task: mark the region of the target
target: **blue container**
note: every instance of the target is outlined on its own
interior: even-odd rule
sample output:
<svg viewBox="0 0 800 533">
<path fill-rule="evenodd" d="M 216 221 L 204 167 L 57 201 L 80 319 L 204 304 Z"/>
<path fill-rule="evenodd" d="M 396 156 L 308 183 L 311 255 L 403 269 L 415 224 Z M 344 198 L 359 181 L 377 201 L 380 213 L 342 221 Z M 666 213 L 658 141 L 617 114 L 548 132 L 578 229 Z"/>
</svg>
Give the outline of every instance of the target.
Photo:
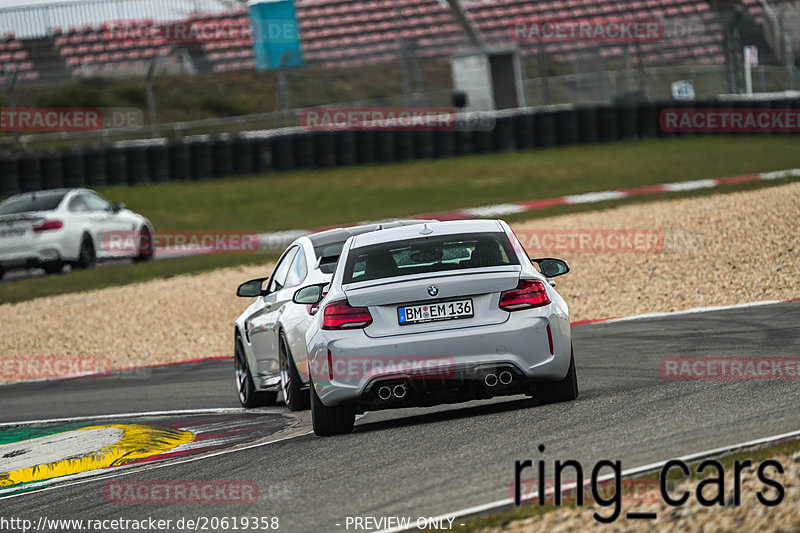
<svg viewBox="0 0 800 533">
<path fill-rule="evenodd" d="M 283 56 L 287 54 L 285 67 L 303 67 L 303 60 L 300 42 L 299 26 L 293 0 L 252 0 L 248 2 L 253 30 L 254 51 L 256 63 L 256 67 L 260 70 L 275 69 L 279 67 Z"/>
</svg>

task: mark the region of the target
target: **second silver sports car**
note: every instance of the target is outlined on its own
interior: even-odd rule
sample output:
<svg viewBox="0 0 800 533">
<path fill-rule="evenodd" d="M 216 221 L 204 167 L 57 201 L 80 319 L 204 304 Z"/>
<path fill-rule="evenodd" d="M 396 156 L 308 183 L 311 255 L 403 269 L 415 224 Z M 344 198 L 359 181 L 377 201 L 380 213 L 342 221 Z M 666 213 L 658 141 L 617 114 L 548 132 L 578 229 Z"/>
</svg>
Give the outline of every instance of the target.
<svg viewBox="0 0 800 533">
<path fill-rule="evenodd" d="M 309 404 L 305 332 L 316 308 L 309 305 L 299 305 L 292 302 L 293 293 L 303 284 L 327 284 L 330 280 L 345 241 L 352 236 L 410 224 L 422 224 L 422 220 L 399 220 L 328 230 L 297 238 L 281 256 L 271 276 L 247 281 L 237 288 L 237 296 L 255 299 L 236 321 L 234 335 L 234 357 L 236 385 L 240 403 L 247 408 L 275 404 L 279 390 L 283 393 L 286 406 L 293 411 L 307 409 Z"/>
</svg>

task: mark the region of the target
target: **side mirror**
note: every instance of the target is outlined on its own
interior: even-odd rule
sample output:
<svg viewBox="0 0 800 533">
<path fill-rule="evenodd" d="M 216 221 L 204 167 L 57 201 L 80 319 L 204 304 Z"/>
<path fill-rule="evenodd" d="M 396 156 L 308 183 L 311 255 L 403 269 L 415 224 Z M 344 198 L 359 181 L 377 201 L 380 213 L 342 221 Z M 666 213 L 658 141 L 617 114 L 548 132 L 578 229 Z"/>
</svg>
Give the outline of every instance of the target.
<svg viewBox="0 0 800 533">
<path fill-rule="evenodd" d="M 320 285 L 312 285 L 304 287 L 296 291 L 292 299 L 293 303 L 303 305 L 315 305 L 321 302 L 324 296 L 324 287 L 328 284 L 324 284 Z"/>
<path fill-rule="evenodd" d="M 125 204 L 120 202 L 116 203 L 112 203 L 112 212 L 117 213 L 124 209 L 125 209 Z"/>
<path fill-rule="evenodd" d="M 537 259 L 531 258 L 532 262 L 538 265 L 543 275 L 548 278 L 551 278 L 563 275 L 569 272 L 570 268 L 567 262 L 563 260 L 555 258 L 539 258 Z"/>
<path fill-rule="evenodd" d="M 262 291 L 263 282 L 270 278 L 260 278 L 246 281 L 237 287 L 236 295 L 240 297 L 251 298 L 261 296 L 267 293 L 263 289 Z"/>
</svg>

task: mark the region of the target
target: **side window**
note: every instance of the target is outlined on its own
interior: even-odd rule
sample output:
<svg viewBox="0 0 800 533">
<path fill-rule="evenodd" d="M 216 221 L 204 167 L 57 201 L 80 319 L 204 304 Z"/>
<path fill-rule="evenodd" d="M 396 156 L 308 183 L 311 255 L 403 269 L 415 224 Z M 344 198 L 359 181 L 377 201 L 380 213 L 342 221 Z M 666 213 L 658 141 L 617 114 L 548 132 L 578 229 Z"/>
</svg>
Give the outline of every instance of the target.
<svg viewBox="0 0 800 533">
<path fill-rule="evenodd" d="M 83 195 L 84 201 L 89 210 L 94 212 L 103 211 L 111 211 L 111 204 L 104 199 L 94 194 L 88 193 Z"/>
<path fill-rule="evenodd" d="M 277 266 L 270 282 L 269 289 L 270 293 L 280 290 L 285 286 L 287 276 L 293 260 L 298 251 L 298 247 L 294 247 L 286 253 Z"/>
<path fill-rule="evenodd" d="M 298 248 L 298 251 L 293 260 L 288 273 L 284 286 L 287 287 L 294 287 L 300 285 L 306 278 L 308 271 L 305 254 L 302 248 Z"/>
<path fill-rule="evenodd" d="M 81 213 L 89 211 L 89 208 L 86 204 L 85 195 L 78 195 L 73 198 L 70 201 L 68 208 L 71 212 Z"/>
</svg>

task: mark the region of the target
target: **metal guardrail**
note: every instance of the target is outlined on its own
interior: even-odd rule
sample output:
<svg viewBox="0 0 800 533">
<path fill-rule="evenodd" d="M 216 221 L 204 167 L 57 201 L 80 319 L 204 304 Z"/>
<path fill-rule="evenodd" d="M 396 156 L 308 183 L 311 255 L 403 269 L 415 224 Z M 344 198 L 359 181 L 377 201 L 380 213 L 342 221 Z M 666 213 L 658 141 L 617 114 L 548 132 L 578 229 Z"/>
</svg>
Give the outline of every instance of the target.
<svg viewBox="0 0 800 533">
<path fill-rule="evenodd" d="M 43 133 L 0 137 L 0 148 L 33 148 L 40 145 L 79 144 L 101 143 L 108 144 L 119 141 L 136 139 L 165 137 L 170 139 L 179 140 L 189 135 L 202 134 L 239 133 L 251 130 L 258 130 L 300 125 L 301 107 L 289 110 L 270 112 L 160 124 L 155 127 L 149 124 L 89 131 Z M 383 98 L 326 104 L 313 107 L 344 107 L 348 108 L 363 107 L 405 107 L 405 98 L 401 95 Z M 415 96 L 415 106 L 449 107 L 450 91 L 436 91 Z"/>
<path fill-rule="evenodd" d="M 670 98 L 670 82 L 687 79 L 695 82 L 698 99 L 709 99 L 728 92 L 725 80 L 726 71 L 723 65 L 677 67 L 646 67 L 640 70 L 612 70 L 595 73 L 568 74 L 548 77 L 548 83 L 557 97 L 551 104 L 610 104 L 616 96 L 627 92 L 628 80 L 631 76 L 635 86 L 643 86 L 645 90 L 644 99 L 656 101 Z M 155 127 L 149 124 L 92 131 L 43 133 L 0 137 L 0 149 L 29 148 L 99 143 L 107 145 L 117 142 L 141 139 L 163 139 L 179 140 L 191 135 L 206 134 L 238 134 L 250 131 L 273 129 L 300 125 L 301 107 L 289 110 L 160 124 Z M 793 88 L 791 76 L 780 66 L 759 66 L 753 70 L 759 74 L 756 85 L 759 92 L 774 92 Z M 326 104 L 313 107 L 408 107 L 403 94 L 390 97 Z M 451 91 L 437 91 L 415 95 L 413 105 L 421 107 L 450 107 Z M 535 107 L 548 105 L 543 95 L 541 77 L 524 80 L 527 102 Z M 597 84 L 605 84 L 605 91 L 599 90 Z M 597 94 L 605 94 L 607 99 L 597 99 Z"/>
</svg>

